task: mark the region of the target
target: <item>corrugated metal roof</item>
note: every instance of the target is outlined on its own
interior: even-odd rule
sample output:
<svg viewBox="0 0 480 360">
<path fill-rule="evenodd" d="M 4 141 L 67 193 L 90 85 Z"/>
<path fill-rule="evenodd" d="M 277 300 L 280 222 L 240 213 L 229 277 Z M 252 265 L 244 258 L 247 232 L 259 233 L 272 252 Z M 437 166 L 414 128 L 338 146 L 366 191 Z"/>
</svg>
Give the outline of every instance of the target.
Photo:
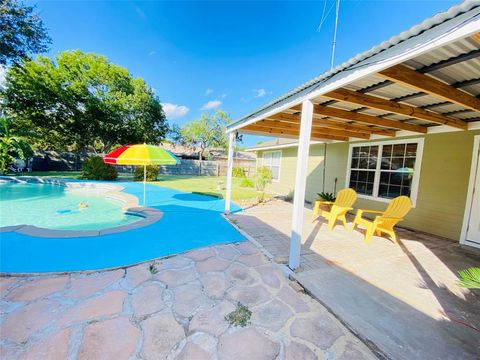
<svg viewBox="0 0 480 360">
<path fill-rule="evenodd" d="M 309 81 L 263 106 L 255 111 L 239 119 L 228 126 L 230 128 L 240 124 L 275 108 L 283 105 L 308 94 L 318 89 L 322 84 L 333 76 L 343 71 L 358 67 L 369 58 L 395 46 L 401 43 L 460 15 L 473 9 L 480 7 L 480 2 L 467 0 L 458 5 L 452 7 L 446 11 L 438 14 L 376 46 L 352 58 L 336 67 Z M 419 68 L 462 53 L 471 49 L 474 45 L 472 39 L 471 43 L 465 40 L 442 48 L 420 56 L 410 63 L 414 68 Z M 370 85 L 384 81 L 385 80 L 374 74 L 362 79 L 357 80 L 354 84 L 349 84 L 354 88 L 364 88 Z M 391 98 L 411 94 L 412 90 L 399 86 L 396 92 L 391 89 L 384 91 L 378 90 L 377 94 L 383 97 Z M 459 78 L 451 80 L 459 81 L 470 79 L 467 75 L 469 70 L 471 79 L 471 65 L 466 63 L 456 65 L 455 71 L 459 71 Z M 440 70 L 435 73 L 443 80 L 442 76 L 447 77 Z M 475 88 L 475 85 L 468 88 Z M 395 86 L 389 86 L 390 89 Z"/>
</svg>

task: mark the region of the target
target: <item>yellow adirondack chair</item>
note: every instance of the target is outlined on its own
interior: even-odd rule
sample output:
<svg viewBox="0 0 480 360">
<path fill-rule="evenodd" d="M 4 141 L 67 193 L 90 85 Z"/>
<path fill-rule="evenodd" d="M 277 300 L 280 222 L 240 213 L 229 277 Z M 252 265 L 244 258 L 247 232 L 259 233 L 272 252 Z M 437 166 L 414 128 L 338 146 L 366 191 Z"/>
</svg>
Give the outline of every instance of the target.
<svg viewBox="0 0 480 360">
<path fill-rule="evenodd" d="M 356 225 L 360 225 L 366 228 L 365 239 L 365 243 L 369 242 L 374 233 L 379 237 L 383 233 L 388 234 L 394 243 L 398 245 L 393 227 L 405 217 L 412 207 L 413 205 L 409 197 L 405 196 L 400 196 L 391 200 L 387 208 L 384 212 L 364 209 L 358 209 L 351 230 L 353 231 Z M 362 214 L 367 213 L 379 214 L 373 220 L 362 219 Z"/>
<path fill-rule="evenodd" d="M 318 217 L 316 216 L 321 216 L 328 221 L 328 229 L 331 230 L 333 229 L 337 220 L 341 220 L 345 228 L 346 226 L 346 218 L 345 216 L 347 212 L 353 209 L 353 205 L 357 198 L 357 193 L 353 189 L 349 188 L 341 189 L 337 194 L 335 202 L 323 201 L 319 200 L 315 202 L 312 217 L 312 222 Z M 327 205 L 325 204 L 332 205 L 330 211 L 321 210 L 321 205 Z"/>
</svg>

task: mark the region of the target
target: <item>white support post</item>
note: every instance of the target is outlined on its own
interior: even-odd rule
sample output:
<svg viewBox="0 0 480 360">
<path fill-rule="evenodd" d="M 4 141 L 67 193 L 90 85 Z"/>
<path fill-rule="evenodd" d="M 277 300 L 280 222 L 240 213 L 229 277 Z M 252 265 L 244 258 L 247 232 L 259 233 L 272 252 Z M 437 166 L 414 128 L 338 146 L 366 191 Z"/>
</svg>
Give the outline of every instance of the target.
<svg viewBox="0 0 480 360">
<path fill-rule="evenodd" d="M 236 132 L 230 132 L 229 135 L 228 159 L 227 161 L 226 188 L 225 210 L 225 214 L 229 214 L 230 212 L 231 195 L 232 181 L 233 163 L 234 147 L 236 135 Z"/>
<path fill-rule="evenodd" d="M 293 210 L 292 221 L 292 228 L 290 244 L 289 267 L 293 270 L 297 269 L 300 264 L 301 243 L 303 224 L 303 218 L 305 197 L 309 150 L 313 113 L 313 103 L 309 100 L 304 100 L 302 106 L 300 132 L 298 143 L 297 164 L 296 169 Z"/>
</svg>

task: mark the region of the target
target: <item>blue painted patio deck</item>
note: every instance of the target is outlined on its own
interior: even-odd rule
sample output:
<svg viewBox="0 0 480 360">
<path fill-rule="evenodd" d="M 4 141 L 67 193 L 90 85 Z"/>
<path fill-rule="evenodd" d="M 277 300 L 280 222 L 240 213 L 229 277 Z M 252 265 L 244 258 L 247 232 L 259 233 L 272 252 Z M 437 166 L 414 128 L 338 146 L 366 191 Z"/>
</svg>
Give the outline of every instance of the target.
<svg viewBox="0 0 480 360">
<path fill-rule="evenodd" d="M 238 231 L 221 216 L 224 208 L 224 200 L 208 196 L 183 192 L 155 185 L 147 185 L 147 206 L 163 211 L 164 215 L 159 221 L 148 226 L 119 233 L 92 237 L 60 238 L 41 238 L 10 232 L 0 234 L 0 272 L 11 273 L 53 272 L 94 270 L 124 266 L 207 246 L 232 242 L 244 241 L 245 239 Z M 125 192 L 142 198 L 143 185 L 139 183 L 125 182 L 115 182 L 115 184 L 123 186 Z M 238 205 L 232 204 L 232 211 L 240 211 Z"/>
</svg>

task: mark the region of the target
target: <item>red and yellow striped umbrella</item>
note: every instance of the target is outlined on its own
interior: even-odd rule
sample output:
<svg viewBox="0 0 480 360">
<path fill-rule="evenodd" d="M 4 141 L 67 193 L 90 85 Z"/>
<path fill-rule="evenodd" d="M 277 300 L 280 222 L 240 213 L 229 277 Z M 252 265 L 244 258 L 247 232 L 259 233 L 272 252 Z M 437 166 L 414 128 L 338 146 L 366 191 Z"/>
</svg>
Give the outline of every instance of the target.
<svg viewBox="0 0 480 360">
<path fill-rule="evenodd" d="M 179 159 L 169 151 L 158 146 L 143 144 L 136 145 L 125 145 L 107 154 L 103 159 L 105 163 L 120 165 L 144 165 L 144 176 L 143 203 L 145 206 L 146 192 L 145 194 L 146 174 L 146 165 L 173 165 L 181 163 Z"/>
</svg>

